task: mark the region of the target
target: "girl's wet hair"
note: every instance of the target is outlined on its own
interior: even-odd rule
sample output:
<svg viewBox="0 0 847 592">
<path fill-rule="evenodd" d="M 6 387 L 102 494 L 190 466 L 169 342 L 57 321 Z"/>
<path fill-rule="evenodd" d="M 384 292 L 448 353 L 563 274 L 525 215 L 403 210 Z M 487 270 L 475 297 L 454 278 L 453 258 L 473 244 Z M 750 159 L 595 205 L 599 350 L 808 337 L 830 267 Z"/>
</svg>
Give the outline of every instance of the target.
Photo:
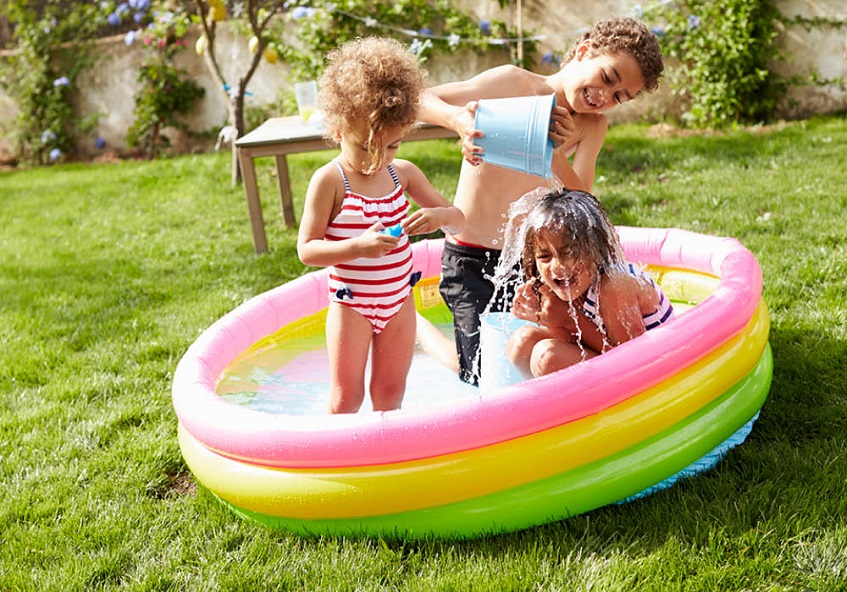
<svg viewBox="0 0 847 592">
<path fill-rule="evenodd" d="M 541 231 L 561 236 L 564 254 L 601 270 L 609 270 L 624 262 L 624 258 L 617 234 L 602 204 L 591 194 L 581 191 L 562 189 L 543 195 L 529 212 L 523 224 L 523 248 L 521 262 L 526 279 L 535 282 L 536 291 L 540 281 L 535 259 L 536 242 Z"/>
</svg>

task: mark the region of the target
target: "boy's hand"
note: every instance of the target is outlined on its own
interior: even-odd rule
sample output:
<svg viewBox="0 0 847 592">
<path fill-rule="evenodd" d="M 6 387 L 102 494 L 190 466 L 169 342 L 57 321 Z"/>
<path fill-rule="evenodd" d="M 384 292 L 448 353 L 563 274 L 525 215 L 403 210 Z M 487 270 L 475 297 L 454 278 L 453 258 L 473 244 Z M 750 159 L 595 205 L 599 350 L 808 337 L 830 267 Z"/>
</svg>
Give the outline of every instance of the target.
<svg viewBox="0 0 847 592">
<path fill-rule="evenodd" d="M 375 223 L 356 239 L 357 243 L 358 256 L 368 258 L 377 258 L 387 254 L 397 247 L 401 238 L 392 236 L 388 234 L 383 234 L 384 226 L 380 223 Z"/>
<path fill-rule="evenodd" d="M 476 166 L 482 163 L 483 148 L 473 143 L 474 138 L 483 137 L 485 133 L 475 128 L 475 117 L 478 106 L 478 101 L 472 101 L 467 103 L 458 119 L 457 131 L 460 135 L 463 157 L 471 164 Z"/>
<path fill-rule="evenodd" d="M 550 130 L 549 137 L 554 145 L 554 150 L 563 145 L 573 134 L 574 128 L 574 124 L 572 116 L 570 112 L 567 108 L 558 105 L 553 108 L 551 115 Z"/>
</svg>

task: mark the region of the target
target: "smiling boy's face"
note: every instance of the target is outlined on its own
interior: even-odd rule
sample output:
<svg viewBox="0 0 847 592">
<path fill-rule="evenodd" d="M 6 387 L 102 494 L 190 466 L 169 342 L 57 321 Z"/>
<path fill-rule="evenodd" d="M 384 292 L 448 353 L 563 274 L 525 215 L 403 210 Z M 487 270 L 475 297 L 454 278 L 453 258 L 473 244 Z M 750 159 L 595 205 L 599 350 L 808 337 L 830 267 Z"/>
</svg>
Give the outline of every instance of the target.
<svg viewBox="0 0 847 592">
<path fill-rule="evenodd" d="M 644 79 L 640 68 L 635 58 L 628 53 L 599 53 L 591 47 L 591 43 L 587 41 L 579 46 L 573 59 L 563 67 L 568 71 L 563 78 L 565 82 L 565 97 L 573 112 L 581 113 L 604 112 L 617 105 L 633 99 L 644 87 Z"/>
</svg>

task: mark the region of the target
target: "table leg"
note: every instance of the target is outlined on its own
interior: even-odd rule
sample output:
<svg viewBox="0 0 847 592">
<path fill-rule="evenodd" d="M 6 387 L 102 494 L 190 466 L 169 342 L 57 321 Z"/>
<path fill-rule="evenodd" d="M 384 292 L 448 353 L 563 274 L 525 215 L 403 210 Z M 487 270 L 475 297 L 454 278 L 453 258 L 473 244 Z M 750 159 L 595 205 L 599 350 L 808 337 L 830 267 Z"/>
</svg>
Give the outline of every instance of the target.
<svg viewBox="0 0 847 592">
<path fill-rule="evenodd" d="M 277 177 L 281 199 L 281 203 L 284 220 L 286 227 L 295 227 L 297 223 L 294 211 L 292 195 L 290 185 L 289 171 L 287 163 L 286 154 L 276 155 Z"/>
<path fill-rule="evenodd" d="M 255 167 L 251 154 L 247 150 L 239 149 L 238 151 L 243 183 L 250 219 L 255 251 L 259 253 L 267 251 L 267 243 L 263 219 L 256 178 Z"/>
</svg>

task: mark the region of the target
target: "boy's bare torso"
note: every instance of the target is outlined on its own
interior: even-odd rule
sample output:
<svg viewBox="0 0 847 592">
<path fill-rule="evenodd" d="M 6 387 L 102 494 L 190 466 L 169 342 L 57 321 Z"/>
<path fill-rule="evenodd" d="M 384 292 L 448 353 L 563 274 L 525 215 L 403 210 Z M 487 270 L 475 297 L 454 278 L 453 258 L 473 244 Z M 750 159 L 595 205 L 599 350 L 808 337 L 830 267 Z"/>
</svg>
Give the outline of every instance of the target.
<svg viewBox="0 0 847 592">
<path fill-rule="evenodd" d="M 485 163 L 475 166 L 463 160 L 454 203 L 464 213 L 467 223 L 463 232 L 455 236 L 459 241 L 500 250 L 510 204 L 526 193 L 540 187 L 563 185 L 590 191 L 594 173 L 594 160 L 605 135 L 606 120 L 604 115 L 597 113 L 573 113 L 573 134 L 564 144 L 558 147 L 554 156 L 553 178 L 548 179 Z M 485 72 L 468 81 L 444 84 L 438 88 L 441 98 L 455 105 L 479 98 L 496 98 L 556 93 L 557 105 L 568 107 L 564 87 L 566 82 L 561 71 L 549 77 L 511 66 L 502 66 Z M 568 178 L 556 178 L 556 160 L 573 157 L 573 167 Z M 574 170 L 580 178 L 573 178 Z"/>
<path fill-rule="evenodd" d="M 514 170 L 486 163 L 475 166 L 463 160 L 455 197 L 454 204 L 463 212 L 468 223 L 462 233 L 455 235 L 457 239 L 463 242 L 490 248 L 498 249 L 502 248 L 503 234 L 508 217 L 509 206 L 523 195 L 539 187 L 552 187 L 567 184 L 567 180 L 552 178 L 548 179 Z M 581 140 L 583 128 L 579 127 L 580 120 L 585 119 L 578 114 L 573 117 L 576 128 L 573 137 L 558 149 L 559 157 L 568 157 L 576 150 Z"/>
</svg>

